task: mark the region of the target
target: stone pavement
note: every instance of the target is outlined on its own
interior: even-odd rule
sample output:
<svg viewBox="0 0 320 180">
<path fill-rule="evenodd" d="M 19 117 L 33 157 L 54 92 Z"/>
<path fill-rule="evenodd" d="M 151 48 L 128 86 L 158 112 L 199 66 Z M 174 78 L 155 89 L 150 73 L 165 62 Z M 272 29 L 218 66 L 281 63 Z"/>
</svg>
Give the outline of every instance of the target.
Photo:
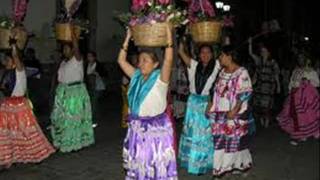
<svg viewBox="0 0 320 180">
<path fill-rule="evenodd" d="M 120 98 L 120 94 L 111 94 L 101 100 L 100 112 L 98 121 L 99 125 L 95 130 L 96 136 L 96 144 L 92 146 L 76 152 L 64 154 L 59 152 L 53 155 L 39 164 L 16 164 L 9 169 L 4 171 L 0 171 L 0 180 L 123 180 L 124 178 L 121 161 L 121 151 L 122 141 L 126 131 L 120 128 L 120 109 L 121 103 Z M 221 178 L 221 180 L 319 180 L 319 141 L 315 140 L 310 140 L 296 147 L 293 146 L 288 143 L 288 136 L 279 130 L 278 126 L 274 125 L 268 129 L 259 129 L 252 145 L 252 150 L 254 163 L 254 167 L 245 175 L 232 175 Z M 208 180 L 212 179 L 210 173 L 202 176 L 198 176 L 188 175 L 184 169 L 179 169 L 179 179 L 184 180 Z M 48 110 L 43 110 L 39 116 L 39 121 L 42 126 L 48 124 Z"/>
</svg>

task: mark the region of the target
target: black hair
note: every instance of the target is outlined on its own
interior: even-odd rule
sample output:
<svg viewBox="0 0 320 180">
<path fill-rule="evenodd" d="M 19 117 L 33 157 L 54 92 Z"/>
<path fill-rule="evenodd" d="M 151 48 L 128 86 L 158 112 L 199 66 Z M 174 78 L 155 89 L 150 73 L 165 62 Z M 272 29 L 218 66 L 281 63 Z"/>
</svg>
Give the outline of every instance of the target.
<svg viewBox="0 0 320 180">
<path fill-rule="evenodd" d="M 89 50 L 87 54 L 91 54 L 95 57 L 97 57 L 97 53 L 95 51 L 91 50 L 90 51 Z"/>
<path fill-rule="evenodd" d="M 65 42 L 61 44 L 62 51 L 64 47 L 67 46 L 71 49 L 73 49 L 73 44 L 69 42 Z"/>
<path fill-rule="evenodd" d="M 231 56 L 232 61 L 238 65 L 241 65 L 241 62 L 238 56 L 238 54 L 234 47 L 231 45 L 228 45 L 221 47 L 221 53 L 225 54 L 229 56 Z"/>
<path fill-rule="evenodd" d="M 155 50 L 156 49 L 150 48 L 142 48 L 138 51 L 139 53 L 139 55 L 143 53 L 145 53 L 149 55 L 153 61 L 154 63 L 158 63 L 156 62 L 160 63 L 158 56 Z"/>
<path fill-rule="evenodd" d="M 268 60 L 272 60 L 272 56 L 271 49 L 270 47 L 264 44 L 261 44 L 259 48 L 259 51 L 261 51 L 264 47 L 268 52 L 270 54 L 268 56 Z M 258 53 L 260 54 L 261 52 Z"/>
<path fill-rule="evenodd" d="M 209 48 L 212 53 L 214 53 L 213 47 L 209 45 L 205 44 L 203 44 L 199 46 L 199 54 L 203 48 Z"/>
<path fill-rule="evenodd" d="M 27 48 L 26 51 L 27 53 L 31 53 L 35 55 L 35 49 L 33 48 Z"/>
</svg>

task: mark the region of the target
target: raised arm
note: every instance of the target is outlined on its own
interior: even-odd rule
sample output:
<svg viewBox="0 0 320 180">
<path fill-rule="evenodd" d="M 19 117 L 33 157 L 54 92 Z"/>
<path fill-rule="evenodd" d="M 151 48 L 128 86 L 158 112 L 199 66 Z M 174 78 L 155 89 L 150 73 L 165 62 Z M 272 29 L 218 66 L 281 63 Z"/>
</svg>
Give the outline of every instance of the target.
<svg viewBox="0 0 320 180">
<path fill-rule="evenodd" d="M 183 43 L 184 42 L 180 42 L 179 44 L 179 48 L 178 52 L 182 60 L 188 68 L 189 67 L 190 67 L 191 62 L 191 58 L 185 51 L 185 47 Z"/>
<path fill-rule="evenodd" d="M 173 59 L 173 42 L 172 31 L 168 24 L 167 26 L 167 35 L 168 45 L 165 50 L 165 53 L 163 65 L 161 69 L 161 75 L 160 77 L 163 82 L 168 83 L 170 82 L 170 78 L 171 74 Z"/>
<path fill-rule="evenodd" d="M 78 39 L 76 33 L 74 26 L 72 29 L 72 41 L 73 49 L 73 53 L 77 61 L 81 61 L 82 60 L 82 56 L 80 52 L 79 47 Z"/>
<path fill-rule="evenodd" d="M 249 45 L 248 48 L 249 54 L 253 59 L 256 65 L 259 63 L 259 57 L 255 54 L 253 53 L 252 46 L 252 38 L 250 37 L 248 41 Z"/>
<path fill-rule="evenodd" d="M 12 54 L 13 60 L 16 66 L 16 70 L 19 71 L 23 71 L 24 67 L 23 63 L 22 63 L 20 58 L 18 54 L 18 51 L 15 43 L 13 46 L 12 44 Z"/>
<path fill-rule="evenodd" d="M 127 59 L 127 55 L 128 47 L 131 36 L 131 31 L 129 28 L 127 31 L 127 35 L 124 41 L 122 48 L 120 50 L 118 57 L 118 64 L 119 64 L 121 68 L 127 76 L 131 78 L 133 75 L 135 71 L 135 68 L 129 63 L 128 63 Z"/>
</svg>

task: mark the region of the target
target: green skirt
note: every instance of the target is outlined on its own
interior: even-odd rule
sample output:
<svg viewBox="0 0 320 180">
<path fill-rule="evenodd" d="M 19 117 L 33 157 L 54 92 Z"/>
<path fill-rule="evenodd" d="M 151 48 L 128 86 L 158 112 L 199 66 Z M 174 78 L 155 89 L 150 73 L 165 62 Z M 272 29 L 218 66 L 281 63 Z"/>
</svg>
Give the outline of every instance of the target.
<svg viewBox="0 0 320 180">
<path fill-rule="evenodd" d="M 54 106 L 51 116 L 52 125 L 51 130 L 51 134 L 53 139 L 53 143 L 56 148 L 60 149 L 61 152 L 69 152 L 78 150 L 89 145 L 94 144 L 94 133 L 92 125 L 92 116 L 90 100 L 88 93 L 84 84 L 80 83 L 75 85 L 59 84 L 56 91 Z"/>
</svg>

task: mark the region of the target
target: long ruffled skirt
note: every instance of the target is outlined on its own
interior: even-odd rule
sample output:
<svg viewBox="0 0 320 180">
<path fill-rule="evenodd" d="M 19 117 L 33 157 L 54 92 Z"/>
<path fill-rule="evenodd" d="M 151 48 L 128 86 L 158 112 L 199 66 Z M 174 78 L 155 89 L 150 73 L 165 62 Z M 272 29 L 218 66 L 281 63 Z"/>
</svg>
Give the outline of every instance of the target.
<svg viewBox="0 0 320 180">
<path fill-rule="evenodd" d="M 50 155 L 55 152 L 54 148 L 52 146 L 48 141 L 37 122 L 36 118 L 33 113 L 31 106 L 28 99 L 23 97 L 10 97 L 2 99 L 0 107 L 0 166 L 4 166 L 9 167 L 14 163 L 36 163 L 40 162 L 46 158 Z"/>
<path fill-rule="evenodd" d="M 51 117 L 52 125 L 51 130 L 51 134 L 53 138 L 53 142 L 54 146 L 58 148 L 62 152 L 69 152 L 77 150 L 90 145 L 94 143 L 94 133 L 92 125 L 92 117 L 90 99 L 87 91 L 83 83 L 80 84 L 72 85 L 59 84 L 56 90 L 56 94 L 55 98 L 54 107 Z"/>
<path fill-rule="evenodd" d="M 213 155 L 214 151 L 213 144 L 213 140 L 211 130 L 211 125 L 210 120 L 206 118 L 206 111 L 208 99 L 208 96 L 190 95 L 188 101 L 185 119 L 179 145 L 179 162 L 181 167 L 186 168 L 189 173 L 196 174 L 203 174 L 211 170 L 213 165 Z"/>
<path fill-rule="evenodd" d="M 298 140 L 307 138 L 312 137 L 319 138 L 320 132 L 320 97 L 317 89 L 308 83 L 303 83 L 299 88 L 292 90 L 284 105 L 283 109 L 279 115 L 278 115 L 277 119 L 281 128 L 290 135 L 292 139 L 296 139 Z"/>
<path fill-rule="evenodd" d="M 127 171 L 126 176 L 126 180 L 177 180 L 177 171 L 176 158 L 173 146 L 173 132 L 172 125 L 168 116 L 166 113 L 161 114 L 156 117 L 145 118 L 133 117 L 129 116 L 129 126 L 126 138 L 125 137 L 123 151 L 124 167 Z"/>
</svg>

